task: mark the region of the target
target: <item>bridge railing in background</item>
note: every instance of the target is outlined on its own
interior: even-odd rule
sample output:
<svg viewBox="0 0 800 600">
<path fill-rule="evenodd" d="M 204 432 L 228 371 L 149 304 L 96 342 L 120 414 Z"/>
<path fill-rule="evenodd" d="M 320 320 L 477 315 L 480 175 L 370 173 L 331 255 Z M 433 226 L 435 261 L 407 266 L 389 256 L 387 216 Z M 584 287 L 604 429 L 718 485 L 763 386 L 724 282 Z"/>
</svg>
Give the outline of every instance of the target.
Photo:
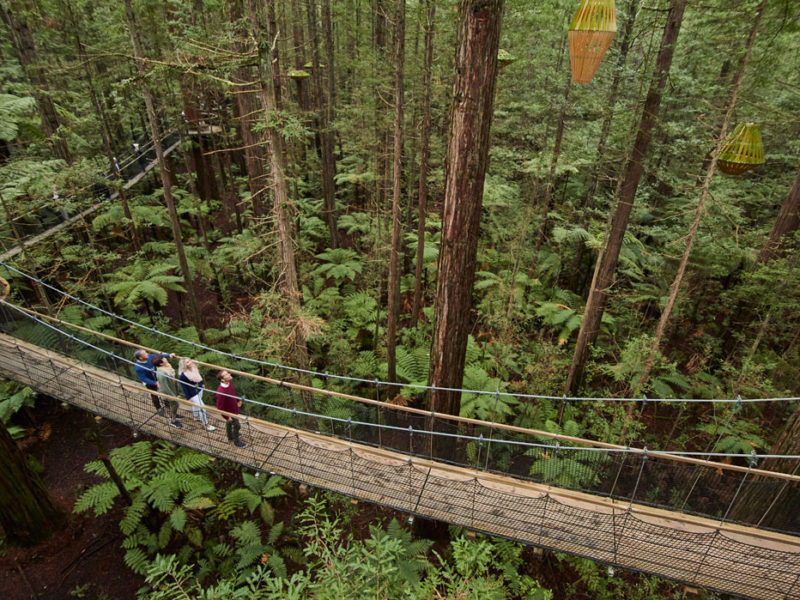
<svg viewBox="0 0 800 600">
<path fill-rule="evenodd" d="M 218 365 L 233 372 L 236 390 L 246 398 L 241 414 L 307 431 L 320 433 L 360 444 L 490 472 L 611 498 L 621 503 L 636 503 L 800 535 L 800 479 L 796 475 L 766 473 L 758 469 L 758 463 L 740 455 L 714 456 L 663 453 L 574 438 L 390 405 L 380 401 L 353 397 L 263 377 L 257 364 L 228 357 Z M 104 335 L 31 313 L 4 301 L 0 307 L 0 328 L 3 332 L 134 381 L 133 352 L 137 345 L 115 338 L 110 330 Z M 207 388 L 205 402 L 212 403 L 217 380 L 209 362 L 202 368 Z M 197 358 L 198 350 L 187 343 L 156 350 Z M 82 320 L 101 330 L 111 323 L 108 317 L 83 313 Z M 798 458 L 789 459 L 796 474 Z"/>
</svg>

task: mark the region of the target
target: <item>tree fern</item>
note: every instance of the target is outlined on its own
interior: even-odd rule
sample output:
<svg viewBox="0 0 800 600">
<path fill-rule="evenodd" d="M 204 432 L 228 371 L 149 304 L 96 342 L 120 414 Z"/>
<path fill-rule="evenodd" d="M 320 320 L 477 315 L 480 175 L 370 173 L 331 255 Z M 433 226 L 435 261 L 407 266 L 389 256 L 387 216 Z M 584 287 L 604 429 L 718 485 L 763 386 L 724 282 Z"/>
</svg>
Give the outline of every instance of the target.
<svg viewBox="0 0 800 600">
<path fill-rule="evenodd" d="M 184 509 L 180 507 L 175 507 L 171 512 L 169 517 L 169 521 L 172 527 L 176 531 L 183 531 L 186 525 L 187 519 L 187 515 Z"/>
<path fill-rule="evenodd" d="M 235 538 L 239 545 L 244 545 L 261 544 L 262 541 L 260 528 L 256 522 L 251 520 L 247 520 L 239 523 L 231 529 L 231 536 Z"/>
<path fill-rule="evenodd" d="M 95 515 L 99 516 L 109 511 L 113 506 L 115 500 L 119 494 L 117 486 L 112 482 L 108 481 L 92 486 L 80 495 L 77 499 L 73 508 L 74 513 L 80 513 L 92 509 Z"/>
<path fill-rule="evenodd" d="M 159 549 L 163 549 L 168 546 L 173 536 L 173 529 L 171 523 L 169 519 L 163 521 L 160 528 L 157 536 Z"/>
<path fill-rule="evenodd" d="M 148 556 L 142 549 L 137 547 L 129 550 L 125 553 L 124 560 L 127 566 L 133 571 L 138 574 L 143 575 L 145 574 L 148 566 Z"/>
<path fill-rule="evenodd" d="M 398 346 L 396 350 L 397 374 L 399 378 L 409 383 L 422 383 L 427 382 L 429 363 L 428 351 L 424 348 L 414 348 L 409 350 L 403 346 Z"/>
<path fill-rule="evenodd" d="M 132 504 L 123 510 L 124 515 L 120 523 L 120 528 L 124 535 L 131 535 L 139 526 L 147 508 L 147 504 L 141 495 L 136 495 L 133 499 Z"/>
<path fill-rule="evenodd" d="M 229 519 L 239 510 L 246 508 L 251 512 L 257 507 L 260 502 L 260 498 L 248 489 L 237 488 L 227 493 L 212 511 L 213 516 L 221 520 L 225 520 Z"/>
</svg>

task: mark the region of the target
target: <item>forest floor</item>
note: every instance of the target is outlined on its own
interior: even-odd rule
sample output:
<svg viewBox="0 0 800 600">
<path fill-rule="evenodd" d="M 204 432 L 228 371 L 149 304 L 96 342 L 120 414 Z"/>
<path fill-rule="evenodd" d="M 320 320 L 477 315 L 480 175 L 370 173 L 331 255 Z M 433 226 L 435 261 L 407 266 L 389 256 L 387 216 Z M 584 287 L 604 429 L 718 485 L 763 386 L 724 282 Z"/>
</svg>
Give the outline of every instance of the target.
<svg viewBox="0 0 800 600">
<path fill-rule="evenodd" d="M 84 471 L 85 464 L 98 458 L 96 445 L 87 439 L 93 416 L 49 398 L 39 397 L 29 416 L 28 434 L 21 443 L 23 450 L 41 464 L 44 483 L 67 517 L 66 525 L 46 542 L 32 548 L 11 548 L 0 543 L 0 596 L 5 600 L 61 600 L 71 598 L 83 598 L 89 600 L 134 600 L 137 590 L 145 586 L 144 579 L 130 570 L 124 563 L 124 550 L 121 546 L 122 537 L 118 525 L 121 510 L 119 502 L 112 511 L 96 518 L 90 513 L 75 515 L 72 510 L 76 497 L 85 488 L 102 480 Z M 566 583 L 580 578 L 567 565 L 559 564 L 552 553 L 526 548 L 524 555 L 525 572 L 554 592 L 556 600 L 568 598 Z M 333 497 L 334 510 L 347 517 L 349 532 L 357 539 L 368 537 L 370 525 L 381 523 L 385 526 L 393 518 L 403 521 L 406 515 L 395 511 L 341 497 Z M 101 418 L 98 426 L 106 451 L 134 442 L 131 429 Z M 289 521 L 312 491 L 301 485 L 291 485 L 283 502 L 276 504 L 276 517 Z M 440 540 L 433 546 L 441 555 L 447 552 L 447 529 L 434 526 L 427 537 Z M 625 573 L 626 578 L 636 581 L 638 576 Z M 231 470 L 232 481 L 240 476 Z"/>
<path fill-rule="evenodd" d="M 135 598 L 136 590 L 144 585 L 143 579 L 125 566 L 119 526 L 119 507 L 96 519 L 91 512 L 77 515 L 71 511 L 77 495 L 86 487 L 101 482 L 99 478 L 84 471 L 85 464 L 98 458 L 97 447 L 86 438 L 92 416 L 48 398 L 38 397 L 27 435 L 21 444 L 26 453 L 35 458 L 43 467 L 42 477 L 47 488 L 67 517 L 66 525 L 46 542 L 30 548 L 11 548 L 0 545 L 0 588 L 4 600 L 61 600 L 72 597 L 93 600 L 125 600 Z M 107 451 L 134 441 L 131 432 L 127 427 L 101 419 L 97 425 Z"/>
</svg>

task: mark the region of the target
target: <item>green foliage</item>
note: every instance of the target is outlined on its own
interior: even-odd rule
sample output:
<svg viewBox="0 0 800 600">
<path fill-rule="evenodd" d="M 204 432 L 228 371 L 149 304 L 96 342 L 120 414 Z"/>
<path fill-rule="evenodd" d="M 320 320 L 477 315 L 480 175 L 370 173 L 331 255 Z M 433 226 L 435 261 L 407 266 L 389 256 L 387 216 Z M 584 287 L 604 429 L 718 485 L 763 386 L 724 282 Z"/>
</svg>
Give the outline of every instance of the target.
<svg viewBox="0 0 800 600">
<path fill-rule="evenodd" d="M 0 95 L 0 140 L 11 141 L 17 137 L 21 121 L 31 116 L 36 107 L 35 101 L 33 97 L 18 97 L 14 95 L 4 93 Z"/>
<path fill-rule="evenodd" d="M 676 396 L 675 388 L 680 392 L 685 392 L 690 386 L 689 380 L 678 371 L 676 363 L 667 361 L 661 353 L 653 348 L 651 339 L 648 335 L 636 338 L 632 338 L 627 341 L 617 363 L 609 366 L 605 365 L 601 366 L 601 370 L 609 374 L 617 381 L 627 383 L 636 395 L 645 391 L 655 395 L 659 398 L 672 398 Z M 655 352 L 655 361 L 648 380 L 642 386 L 639 381 L 650 352 Z"/>
<path fill-rule="evenodd" d="M 110 281 L 104 286 L 107 293 L 114 294 L 114 301 L 116 305 L 122 308 L 138 312 L 140 302 L 150 302 L 160 305 L 166 305 L 168 290 L 186 292 L 180 284 L 183 280 L 181 276 L 170 274 L 177 271 L 176 265 L 171 262 L 154 263 L 143 260 L 138 260 L 121 268 L 105 276 Z"/>
<path fill-rule="evenodd" d="M 534 458 L 530 468 L 531 476 L 553 485 L 576 489 L 585 489 L 593 487 L 599 483 L 599 478 L 597 472 L 602 464 L 607 458 L 604 454 L 588 450 L 574 450 L 572 444 L 559 441 L 554 448 L 531 448 L 524 453 Z M 562 428 L 553 421 L 548 420 L 545 424 L 545 428 L 548 432 L 561 434 L 572 437 L 581 437 L 582 430 L 579 424 L 572 420 L 566 420 Z M 555 444 L 551 438 L 541 438 L 544 443 L 550 445 Z"/>
<path fill-rule="evenodd" d="M 362 270 L 362 263 L 356 259 L 358 254 L 352 250 L 341 248 L 329 249 L 322 253 L 316 255 L 316 258 L 327 261 L 313 270 L 311 274 L 318 274 L 333 278 L 338 286 L 345 280 L 353 281 Z"/>
<path fill-rule="evenodd" d="M 24 407 L 33 408 L 36 392 L 32 389 L 12 381 L 8 381 L 0 384 L 0 421 L 6 428 L 11 437 L 16 439 L 24 435 L 24 428 L 10 424 L 13 415 Z"/>
<path fill-rule="evenodd" d="M 700 432 L 708 434 L 713 441 L 712 451 L 724 453 L 738 453 L 746 455 L 750 455 L 753 451 L 767 446 L 761 436 L 761 429 L 759 425 L 745 418 L 734 418 L 735 415 L 714 415 L 709 422 L 699 424 L 696 429 Z"/>
</svg>

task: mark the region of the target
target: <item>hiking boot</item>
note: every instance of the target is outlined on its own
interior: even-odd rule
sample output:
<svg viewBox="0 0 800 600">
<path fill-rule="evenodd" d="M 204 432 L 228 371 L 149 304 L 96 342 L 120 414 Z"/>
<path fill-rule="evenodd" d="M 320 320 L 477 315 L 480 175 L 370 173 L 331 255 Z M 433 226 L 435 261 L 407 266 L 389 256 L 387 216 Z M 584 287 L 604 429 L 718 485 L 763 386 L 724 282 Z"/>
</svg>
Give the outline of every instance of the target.
<svg viewBox="0 0 800 600">
<path fill-rule="evenodd" d="M 247 444 L 239 440 L 238 439 L 235 443 L 234 441 L 234 445 L 239 448 L 246 448 L 247 446 Z"/>
<path fill-rule="evenodd" d="M 170 427 L 171 426 L 178 429 L 182 428 L 182 424 L 179 421 L 175 420 L 170 423 Z"/>
</svg>

